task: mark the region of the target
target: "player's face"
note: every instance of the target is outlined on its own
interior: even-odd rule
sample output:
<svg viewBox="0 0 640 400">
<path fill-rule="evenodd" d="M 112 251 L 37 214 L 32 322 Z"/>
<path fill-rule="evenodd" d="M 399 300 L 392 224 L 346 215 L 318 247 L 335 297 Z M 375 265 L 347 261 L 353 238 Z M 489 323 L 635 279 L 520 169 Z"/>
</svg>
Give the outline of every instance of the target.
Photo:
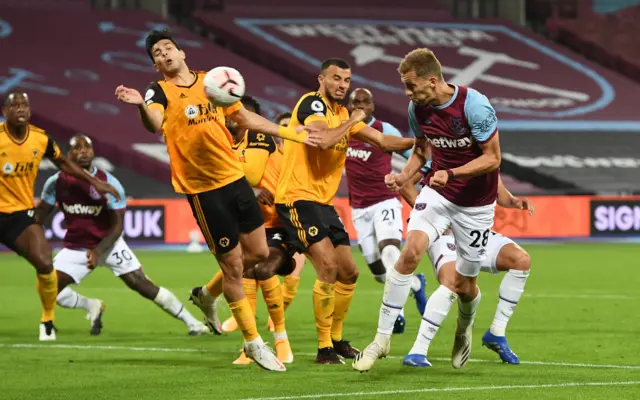
<svg viewBox="0 0 640 400">
<path fill-rule="evenodd" d="M 349 89 L 351 80 L 351 70 L 339 68 L 338 66 L 332 65 L 324 71 L 324 73 L 319 76 L 319 81 L 321 89 L 324 88 L 324 91 L 331 101 L 341 101 L 345 96 Z"/>
<path fill-rule="evenodd" d="M 279 123 L 280 126 L 288 126 L 291 120 L 291 118 L 284 118 L 280 120 Z"/>
<path fill-rule="evenodd" d="M 430 77 L 426 78 L 417 76 L 413 70 L 401 75 L 401 79 L 405 87 L 405 93 L 415 104 L 422 105 L 428 104 L 437 100 L 436 91 L 436 77 Z"/>
<path fill-rule="evenodd" d="M 9 124 L 16 126 L 27 126 L 30 120 L 31 113 L 29 101 L 26 95 L 19 93 L 11 95 L 7 103 L 3 106 L 2 111 L 3 115 Z"/>
<path fill-rule="evenodd" d="M 90 169 L 91 165 L 94 158 L 94 151 L 91 143 L 87 141 L 85 137 L 77 137 L 69 151 L 69 159 L 77 163 L 81 167 L 85 169 Z"/>
<path fill-rule="evenodd" d="M 154 62 L 154 65 L 158 71 L 165 74 L 169 74 L 177 72 L 183 67 L 186 57 L 184 51 L 178 50 L 173 42 L 167 39 L 163 39 L 156 43 L 152 48 L 152 54 Z"/>
<path fill-rule="evenodd" d="M 350 112 L 356 109 L 361 109 L 365 112 L 367 116 L 366 121 L 369 121 L 371 119 L 374 109 L 374 104 L 373 99 L 371 95 L 368 91 L 362 90 L 356 90 L 350 97 L 348 107 Z"/>
</svg>

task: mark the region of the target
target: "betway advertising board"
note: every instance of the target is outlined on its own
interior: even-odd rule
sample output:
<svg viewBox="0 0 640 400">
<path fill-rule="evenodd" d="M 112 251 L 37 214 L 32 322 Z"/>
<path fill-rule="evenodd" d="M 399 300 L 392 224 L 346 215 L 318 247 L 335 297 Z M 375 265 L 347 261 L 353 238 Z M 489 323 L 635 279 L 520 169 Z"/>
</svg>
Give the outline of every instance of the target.
<svg viewBox="0 0 640 400">
<path fill-rule="evenodd" d="M 415 48 L 427 47 L 433 50 L 443 65 L 444 78 L 451 83 L 474 87 L 488 96 L 498 112 L 502 129 L 515 130 L 640 130 L 640 118 L 633 101 L 640 96 L 640 85 L 585 60 L 538 36 L 507 24 L 492 24 L 398 20 L 332 19 L 255 19 L 239 18 L 229 21 L 210 13 L 200 18 L 214 29 L 235 37 L 247 46 L 254 46 L 285 63 L 289 63 L 306 72 L 310 78 L 316 75 L 322 60 L 331 57 L 341 57 L 351 63 L 353 70 L 353 86 L 366 86 L 374 92 L 378 105 L 406 117 L 407 99 L 396 68 L 404 55 Z"/>
</svg>

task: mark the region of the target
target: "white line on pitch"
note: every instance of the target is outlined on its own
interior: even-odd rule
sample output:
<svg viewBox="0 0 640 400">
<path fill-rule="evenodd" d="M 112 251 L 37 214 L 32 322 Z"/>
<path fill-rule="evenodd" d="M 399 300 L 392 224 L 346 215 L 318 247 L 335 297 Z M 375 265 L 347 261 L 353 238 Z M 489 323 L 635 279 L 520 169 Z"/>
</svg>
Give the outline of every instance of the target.
<svg viewBox="0 0 640 400">
<path fill-rule="evenodd" d="M 500 390 L 529 389 L 562 388 L 575 387 L 619 386 L 628 385 L 640 385 L 640 381 L 629 381 L 627 382 L 573 382 L 554 384 L 511 385 L 495 386 L 463 387 L 441 388 L 432 388 L 382 391 L 372 392 L 330 393 L 291 396 L 275 397 L 269 397 L 247 398 L 243 400 L 282 400 L 305 399 L 364 396 L 388 395 L 424 393 L 443 392 L 489 391 Z"/>
<path fill-rule="evenodd" d="M 0 348 L 20 348 L 41 349 L 45 348 L 64 349 L 91 350 L 128 351 L 148 352 L 187 353 L 237 353 L 237 351 L 215 350 L 191 348 L 173 348 L 151 347 L 137 347 L 104 345 L 84 345 L 58 344 L 0 343 Z M 636 365 L 593 364 L 538 361 L 521 361 L 521 364 L 528 365 L 542 365 L 581 368 L 586 368 L 625 369 L 629 369 L 633 370 L 640 369 L 640 366 Z M 499 363 L 494 360 L 472 359 L 469 362 L 480 363 Z M 295 353 L 302 356 L 316 357 L 316 353 Z M 430 359 L 438 361 L 451 361 L 447 358 L 436 357 Z M 400 358 L 399 356 L 387 356 L 387 358 L 395 359 Z"/>
</svg>

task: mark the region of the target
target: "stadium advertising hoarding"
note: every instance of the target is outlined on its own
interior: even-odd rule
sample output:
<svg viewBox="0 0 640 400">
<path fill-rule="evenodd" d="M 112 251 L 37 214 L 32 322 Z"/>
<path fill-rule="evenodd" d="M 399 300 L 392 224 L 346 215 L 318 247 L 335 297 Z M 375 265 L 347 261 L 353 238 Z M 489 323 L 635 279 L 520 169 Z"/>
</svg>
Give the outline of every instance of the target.
<svg viewBox="0 0 640 400">
<path fill-rule="evenodd" d="M 640 235 L 640 199 L 610 199 L 608 200 L 595 200 L 591 201 L 590 205 L 591 225 L 591 236 L 625 236 Z"/>
<path fill-rule="evenodd" d="M 586 196 L 529 196 L 536 208 L 534 217 L 523 211 L 496 207 L 494 230 L 513 238 L 549 238 L 607 236 L 627 236 L 640 235 L 640 197 L 609 198 Z M 149 242 L 173 244 L 188 243 L 191 232 L 199 230 L 187 201 L 183 199 L 147 199 L 143 200 L 130 200 L 125 220 L 125 238 L 137 242 Z M 356 233 L 352 223 L 348 199 L 343 197 L 334 199 L 334 204 L 352 240 L 356 240 Z M 61 239 L 64 234 L 63 217 L 61 213 L 54 215 L 52 222 L 46 225 L 47 238 L 55 241 Z M 408 205 L 404 203 L 403 216 L 405 224 L 411 210 Z"/>
<path fill-rule="evenodd" d="M 562 48 L 532 33 L 506 23 L 485 24 L 461 22 L 427 21 L 403 20 L 238 18 L 228 21 L 212 13 L 202 17 L 201 21 L 245 46 L 252 46 L 277 68 L 289 65 L 298 69 L 301 78 L 308 79 L 316 75 L 322 59 L 338 55 L 351 63 L 354 71 L 353 85 L 368 87 L 376 94 L 378 105 L 398 115 L 406 115 L 407 100 L 396 69 L 405 54 L 418 46 L 433 49 L 443 65 L 443 73 L 449 82 L 473 87 L 488 95 L 500 116 L 501 129 L 530 131 L 554 129 L 563 130 L 640 130 L 640 120 L 633 104 L 640 92 L 640 85 L 574 55 Z"/>
</svg>

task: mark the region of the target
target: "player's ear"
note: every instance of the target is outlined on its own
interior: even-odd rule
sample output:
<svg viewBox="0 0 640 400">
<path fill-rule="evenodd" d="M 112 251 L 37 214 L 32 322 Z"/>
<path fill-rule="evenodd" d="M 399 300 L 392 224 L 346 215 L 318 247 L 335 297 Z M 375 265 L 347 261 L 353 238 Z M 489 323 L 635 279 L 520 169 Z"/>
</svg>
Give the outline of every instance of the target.
<svg viewBox="0 0 640 400">
<path fill-rule="evenodd" d="M 323 82 L 325 77 L 324 76 L 323 74 L 319 74 L 318 77 L 318 82 L 321 86 Z"/>
<path fill-rule="evenodd" d="M 179 54 L 180 54 L 182 60 L 185 61 L 186 59 L 186 55 L 184 51 L 183 50 L 179 50 Z"/>
<path fill-rule="evenodd" d="M 156 63 L 154 61 L 154 65 L 153 63 L 155 69 L 156 69 L 157 72 L 161 72 L 160 69 Z"/>
</svg>

